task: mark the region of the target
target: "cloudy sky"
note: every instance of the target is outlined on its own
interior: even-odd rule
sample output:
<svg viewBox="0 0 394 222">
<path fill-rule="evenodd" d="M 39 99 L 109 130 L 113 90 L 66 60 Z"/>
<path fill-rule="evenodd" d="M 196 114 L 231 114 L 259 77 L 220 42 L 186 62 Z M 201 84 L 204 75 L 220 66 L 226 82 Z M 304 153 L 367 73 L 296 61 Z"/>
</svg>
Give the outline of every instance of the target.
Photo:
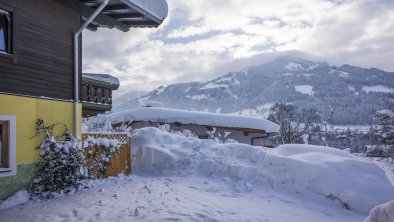
<svg viewBox="0 0 394 222">
<path fill-rule="evenodd" d="M 294 54 L 306 58 L 329 62 L 335 65 L 346 63 L 363 67 L 375 67 L 394 72 L 394 0 L 226 0 L 167 0 L 169 7 L 169 16 L 158 29 L 133 29 L 126 33 L 116 30 L 102 29 L 96 32 L 84 31 L 84 46 L 83 50 L 84 72 L 110 73 L 121 80 L 120 93 L 139 90 L 148 91 L 160 86 L 180 82 L 208 80 L 230 71 L 235 71 L 248 66 L 263 63 L 279 55 Z"/>
</svg>

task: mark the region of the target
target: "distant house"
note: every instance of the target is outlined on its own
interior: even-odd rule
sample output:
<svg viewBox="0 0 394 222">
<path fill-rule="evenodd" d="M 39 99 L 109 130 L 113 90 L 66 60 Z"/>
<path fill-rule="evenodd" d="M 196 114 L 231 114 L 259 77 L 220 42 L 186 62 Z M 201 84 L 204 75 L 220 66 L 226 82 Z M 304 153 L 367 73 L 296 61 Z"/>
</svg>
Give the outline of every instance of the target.
<svg viewBox="0 0 394 222">
<path fill-rule="evenodd" d="M 31 139 L 36 129 L 35 123 L 37 119 L 42 119 L 48 123 L 64 123 L 79 138 L 82 126 L 82 108 L 91 111 L 103 111 L 110 108 L 110 90 L 117 88 L 116 84 L 103 84 L 103 78 L 99 80 L 92 75 L 85 78 L 81 75 L 82 67 L 82 32 L 85 28 L 94 31 L 100 28 L 113 28 L 126 32 L 133 28 L 141 27 L 154 28 L 159 26 L 167 16 L 168 8 L 165 0 L 23 0 L 0 0 L 0 201 L 14 192 L 27 186 L 34 174 L 35 163 L 40 159 L 36 147 L 42 140 Z M 95 92 L 84 91 L 87 85 Z M 81 95 L 85 100 L 87 107 L 81 103 Z M 81 89 L 81 79 L 84 85 Z M 116 38 L 111 39 L 116 43 Z M 91 103 L 97 103 L 96 107 Z"/>
<path fill-rule="evenodd" d="M 82 76 L 81 90 L 82 112 L 82 116 L 85 117 L 93 116 L 107 111 L 111 111 L 112 107 L 112 91 L 118 89 L 120 84 L 119 79 L 115 77 L 108 74 L 97 74 L 83 73 Z"/>
<path fill-rule="evenodd" d="M 217 138 L 223 141 L 231 139 L 241 143 L 253 145 L 270 145 L 264 143 L 265 140 L 270 134 L 279 132 L 279 125 L 264 119 L 255 118 L 235 115 L 211 113 L 192 111 L 179 110 L 173 109 L 154 107 L 141 107 L 134 109 L 111 114 L 111 118 L 113 127 L 128 127 L 133 130 L 151 126 L 156 127 L 167 124 L 171 130 L 178 131 L 190 130 L 191 133 L 202 139 Z"/>
</svg>

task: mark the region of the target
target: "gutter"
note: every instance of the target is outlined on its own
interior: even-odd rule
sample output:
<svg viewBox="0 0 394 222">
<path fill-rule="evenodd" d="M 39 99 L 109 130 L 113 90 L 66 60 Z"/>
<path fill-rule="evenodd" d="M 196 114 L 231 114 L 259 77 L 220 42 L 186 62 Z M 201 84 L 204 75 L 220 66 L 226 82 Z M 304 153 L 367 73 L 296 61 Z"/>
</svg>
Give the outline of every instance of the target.
<svg viewBox="0 0 394 222">
<path fill-rule="evenodd" d="M 83 24 L 74 35 L 74 134 L 75 138 L 80 138 L 79 133 L 79 110 L 78 106 L 79 100 L 79 41 L 78 41 L 81 33 L 97 16 L 104 8 L 109 2 L 111 0 L 103 0 L 99 6 L 93 13 Z"/>
</svg>

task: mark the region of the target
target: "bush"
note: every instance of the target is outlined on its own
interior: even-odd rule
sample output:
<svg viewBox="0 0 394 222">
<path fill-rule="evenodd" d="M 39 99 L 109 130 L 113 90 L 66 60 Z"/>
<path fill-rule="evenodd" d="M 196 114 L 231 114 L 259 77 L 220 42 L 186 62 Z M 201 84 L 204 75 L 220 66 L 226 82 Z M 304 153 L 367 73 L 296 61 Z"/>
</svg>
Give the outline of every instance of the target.
<svg viewBox="0 0 394 222">
<path fill-rule="evenodd" d="M 67 128 L 65 125 L 64 133 L 54 136 L 53 130 L 56 124 L 48 126 L 44 124 L 44 121 L 39 119 L 36 123 L 36 134 L 34 138 L 44 133 L 45 137 L 40 146 L 38 147 L 41 160 L 38 165 L 35 177 L 30 185 L 28 189 L 31 195 L 31 198 L 48 199 L 53 198 L 55 193 L 67 193 L 78 188 L 81 177 L 79 170 L 81 166 L 81 162 L 83 157 L 82 150 L 78 147 L 78 142 Z"/>
</svg>

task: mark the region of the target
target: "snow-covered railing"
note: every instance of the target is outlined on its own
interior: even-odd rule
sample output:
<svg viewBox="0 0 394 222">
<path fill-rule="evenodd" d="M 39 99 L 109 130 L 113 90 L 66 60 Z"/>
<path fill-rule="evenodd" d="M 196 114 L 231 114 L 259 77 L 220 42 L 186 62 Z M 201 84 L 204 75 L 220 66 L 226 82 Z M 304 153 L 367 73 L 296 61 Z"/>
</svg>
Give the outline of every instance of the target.
<svg viewBox="0 0 394 222">
<path fill-rule="evenodd" d="M 87 139 L 88 137 L 99 138 L 115 139 L 119 141 L 120 144 L 127 144 L 129 143 L 129 139 L 128 134 L 124 133 L 120 133 L 114 132 L 111 133 L 107 132 L 97 132 L 95 133 L 83 133 L 82 136 L 83 140 Z"/>
<path fill-rule="evenodd" d="M 83 166 L 85 170 L 85 174 L 90 177 L 95 178 L 99 177 L 104 178 L 111 176 L 117 176 L 118 174 L 122 174 L 129 175 L 131 172 L 131 145 L 129 141 L 128 134 L 122 133 L 87 133 L 82 135 L 83 143 L 83 147 L 85 151 L 85 157 L 84 161 Z"/>
</svg>

